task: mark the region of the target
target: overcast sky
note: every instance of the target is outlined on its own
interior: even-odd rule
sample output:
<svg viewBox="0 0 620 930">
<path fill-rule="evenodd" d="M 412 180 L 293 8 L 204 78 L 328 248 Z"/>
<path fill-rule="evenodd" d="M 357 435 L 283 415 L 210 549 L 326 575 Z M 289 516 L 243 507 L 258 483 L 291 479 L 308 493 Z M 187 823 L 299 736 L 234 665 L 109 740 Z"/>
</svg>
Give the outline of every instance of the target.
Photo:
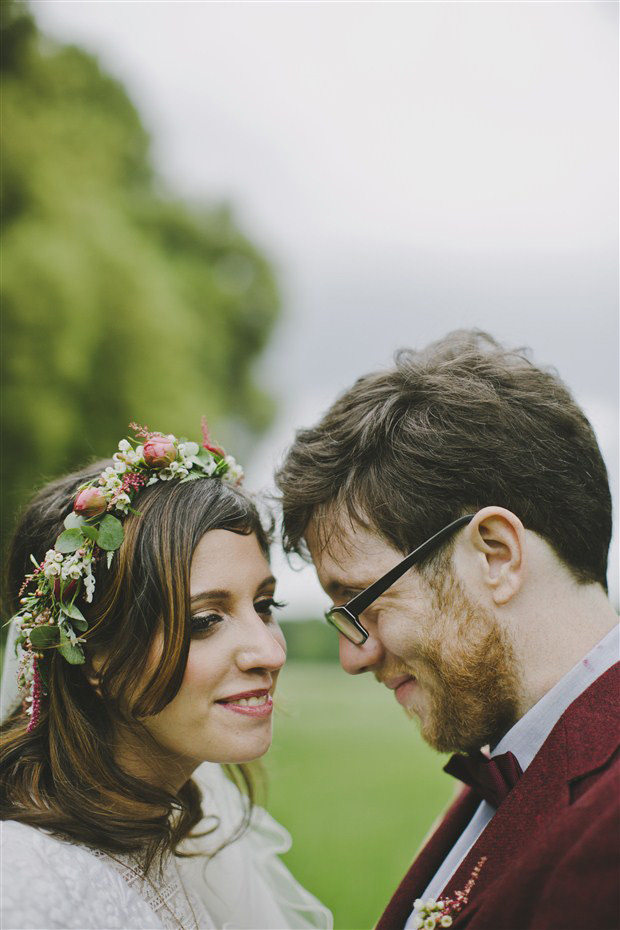
<svg viewBox="0 0 620 930">
<path fill-rule="evenodd" d="M 618 3 L 614 2 L 274 2 L 186 2 L 182 0 L 43 0 L 31 4 L 41 28 L 62 41 L 73 41 L 96 53 L 107 70 L 123 80 L 153 137 L 156 166 L 168 187 L 192 199 L 229 200 L 243 228 L 270 256 L 278 271 L 285 302 L 285 316 L 260 370 L 280 400 L 280 417 L 247 470 L 253 486 L 268 483 L 271 468 L 299 426 L 313 422 L 336 394 L 364 372 L 387 365 L 396 347 L 421 346 L 453 328 L 479 326 L 511 344 L 531 346 L 538 361 L 556 366 L 594 422 L 618 494 Z M 304 613 L 323 601 L 310 571 L 286 579 L 283 589 L 292 613 Z M 618 598 L 617 541 L 611 571 L 613 595 Z"/>
</svg>

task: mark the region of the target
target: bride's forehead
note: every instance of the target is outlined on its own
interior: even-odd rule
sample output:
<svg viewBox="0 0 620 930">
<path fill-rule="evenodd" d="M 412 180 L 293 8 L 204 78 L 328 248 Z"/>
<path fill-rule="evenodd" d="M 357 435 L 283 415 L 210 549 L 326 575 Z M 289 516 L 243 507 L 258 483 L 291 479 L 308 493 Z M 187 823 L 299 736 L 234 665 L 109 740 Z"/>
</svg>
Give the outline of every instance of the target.
<svg viewBox="0 0 620 930">
<path fill-rule="evenodd" d="M 211 587 L 221 586 L 225 581 L 227 586 L 240 585 L 248 582 L 252 583 L 270 574 L 269 564 L 260 546 L 256 536 L 252 533 L 247 534 L 218 529 L 208 531 L 200 540 L 194 551 L 191 566 L 191 588 L 208 583 Z"/>
</svg>

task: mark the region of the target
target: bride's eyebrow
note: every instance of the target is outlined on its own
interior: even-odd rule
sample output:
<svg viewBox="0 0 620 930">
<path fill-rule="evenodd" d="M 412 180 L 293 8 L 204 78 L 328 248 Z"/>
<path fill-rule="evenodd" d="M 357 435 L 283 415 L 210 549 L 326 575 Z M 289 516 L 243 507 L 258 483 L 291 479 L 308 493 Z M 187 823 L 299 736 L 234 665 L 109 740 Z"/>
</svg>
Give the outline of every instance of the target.
<svg viewBox="0 0 620 930">
<path fill-rule="evenodd" d="M 268 576 L 258 585 L 257 589 L 257 593 L 261 592 L 262 590 L 267 588 L 271 589 L 275 586 L 277 582 L 275 576 Z"/>
<path fill-rule="evenodd" d="M 228 601 L 231 597 L 231 592 L 223 589 L 212 589 L 198 592 L 190 597 L 190 604 L 193 604 L 199 601 L 206 600 Z"/>
<path fill-rule="evenodd" d="M 190 601 L 191 606 L 200 601 L 207 600 L 226 602 L 233 598 L 233 593 L 225 589 L 212 589 L 199 592 L 191 596 Z M 257 593 L 261 592 L 265 589 L 273 588 L 276 583 L 276 579 L 272 576 L 268 576 L 257 587 Z"/>
</svg>

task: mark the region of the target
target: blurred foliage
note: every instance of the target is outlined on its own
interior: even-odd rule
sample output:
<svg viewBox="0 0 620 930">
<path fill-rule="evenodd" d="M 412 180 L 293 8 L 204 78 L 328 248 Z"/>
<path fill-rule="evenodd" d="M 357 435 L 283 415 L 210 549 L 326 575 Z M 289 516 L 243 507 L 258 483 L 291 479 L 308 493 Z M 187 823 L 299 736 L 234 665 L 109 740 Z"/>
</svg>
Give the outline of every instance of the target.
<svg viewBox="0 0 620 930">
<path fill-rule="evenodd" d="M 318 620 L 297 620 L 287 621 L 280 621 L 280 626 L 285 636 L 287 644 L 287 654 L 288 660 L 318 662 L 338 661 L 339 656 L 338 637 L 334 629 L 324 621 Z"/>
<path fill-rule="evenodd" d="M 227 208 L 195 208 L 165 196 L 151 166 L 148 136 L 122 85 L 101 71 L 96 59 L 78 48 L 59 45 L 41 35 L 26 7 L 17 0 L 2 0 L 0 42 L 3 94 L 1 204 L 2 266 L 2 403 L 3 493 L 2 535 L 5 539 L 16 509 L 36 485 L 95 456 L 110 455 L 132 419 L 166 431 L 198 437 L 200 417 L 204 412 L 222 443 L 236 436 L 235 454 L 269 423 L 273 412 L 271 400 L 253 383 L 252 366 L 269 336 L 279 310 L 277 290 L 268 263 L 237 228 Z"/>
</svg>

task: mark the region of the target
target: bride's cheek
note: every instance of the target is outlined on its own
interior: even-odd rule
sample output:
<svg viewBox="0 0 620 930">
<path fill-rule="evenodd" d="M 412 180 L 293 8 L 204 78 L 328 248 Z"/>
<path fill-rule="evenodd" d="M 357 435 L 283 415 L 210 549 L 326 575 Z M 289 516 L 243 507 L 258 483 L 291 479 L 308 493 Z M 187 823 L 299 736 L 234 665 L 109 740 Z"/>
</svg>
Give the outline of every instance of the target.
<svg viewBox="0 0 620 930">
<path fill-rule="evenodd" d="M 218 670 L 221 662 L 214 650 L 209 648 L 207 640 L 196 640 L 191 643 L 181 688 L 186 692 L 198 692 L 202 697 L 206 697 L 217 682 Z"/>
</svg>

